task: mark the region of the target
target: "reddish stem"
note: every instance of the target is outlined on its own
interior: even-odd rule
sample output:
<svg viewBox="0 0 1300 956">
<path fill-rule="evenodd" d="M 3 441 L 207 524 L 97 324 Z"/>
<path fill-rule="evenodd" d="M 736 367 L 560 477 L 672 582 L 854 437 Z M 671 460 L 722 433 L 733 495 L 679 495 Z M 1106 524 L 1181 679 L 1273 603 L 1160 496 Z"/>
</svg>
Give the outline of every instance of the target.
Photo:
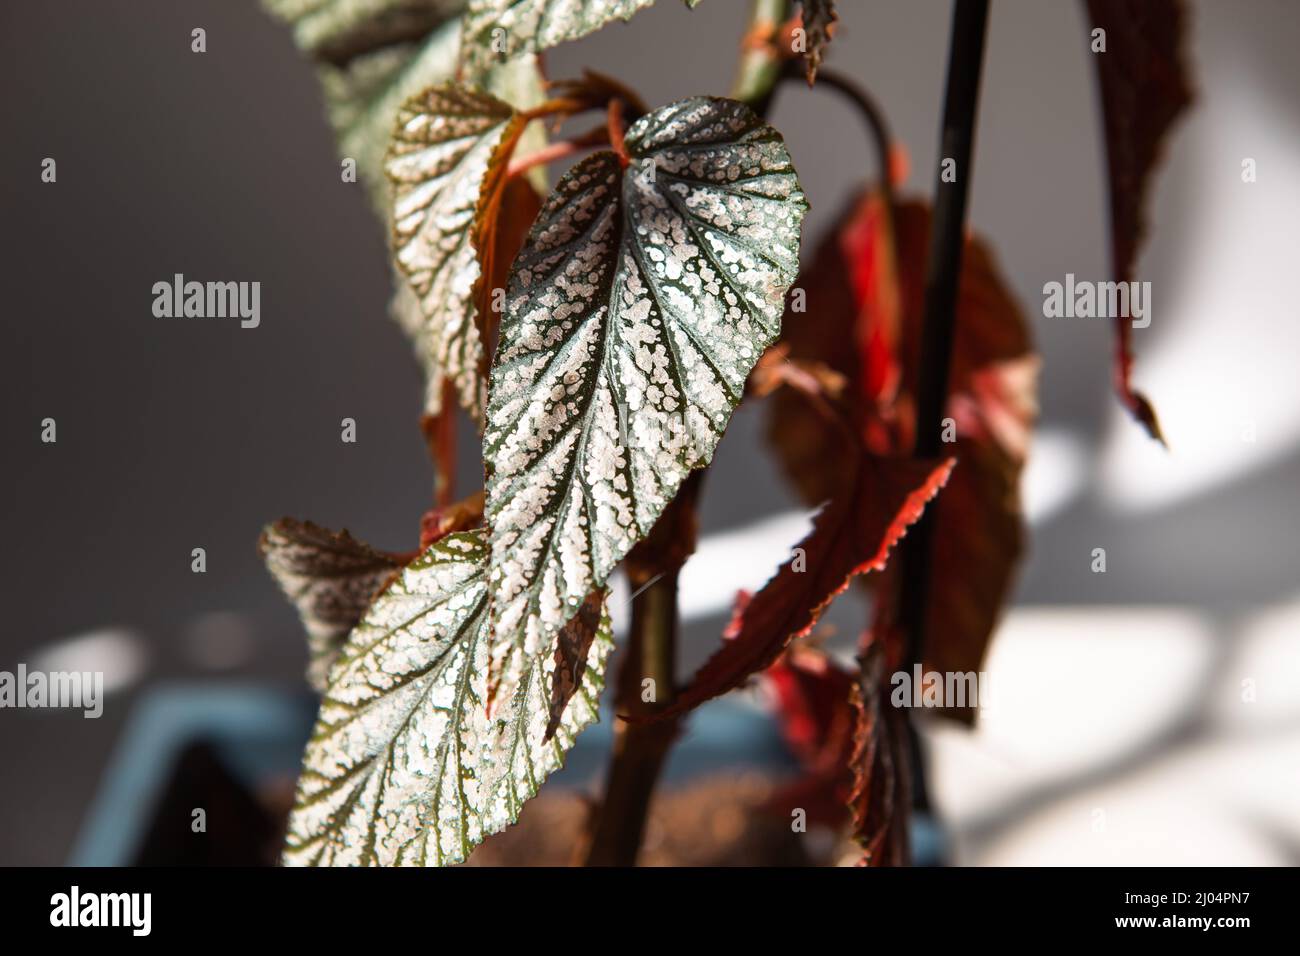
<svg viewBox="0 0 1300 956">
<path fill-rule="evenodd" d="M 595 105 L 590 100 L 579 97 L 562 97 L 546 101 L 533 108 L 523 111 L 519 114 L 525 122 L 541 118 L 563 114 L 573 114 L 590 109 Z"/>
<path fill-rule="evenodd" d="M 507 179 L 513 179 L 535 167 L 574 155 L 585 149 L 605 143 L 608 137 L 606 128 L 602 126 L 593 129 L 579 136 L 554 142 L 530 154 L 513 158 L 507 168 Z"/>
<path fill-rule="evenodd" d="M 618 157 L 623 168 L 627 168 L 630 161 L 625 144 L 624 136 L 625 132 L 623 114 L 624 105 L 621 99 L 615 98 L 608 103 L 607 120 L 609 142 L 612 149 Z"/>
</svg>

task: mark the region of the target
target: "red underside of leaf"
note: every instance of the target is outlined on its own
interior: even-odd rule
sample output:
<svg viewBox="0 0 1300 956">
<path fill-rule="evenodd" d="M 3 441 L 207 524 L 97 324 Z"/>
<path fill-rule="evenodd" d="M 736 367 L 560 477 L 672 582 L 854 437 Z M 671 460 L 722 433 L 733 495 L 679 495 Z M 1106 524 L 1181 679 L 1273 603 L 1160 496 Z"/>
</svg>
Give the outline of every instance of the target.
<svg viewBox="0 0 1300 956">
<path fill-rule="evenodd" d="M 1117 281 L 1132 281 L 1138 249 L 1146 231 L 1145 206 L 1147 193 L 1171 127 L 1192 102 L 1191 85 L 1183 54 L 1186 14 L 1182 0 L 1086 0 L 1092 26 L 1105 30 L 1107 51 L 1092 54 L 1097 64 L 1107 149 L 1113 273 Z M 1116 317 L 1115 387 L 1123 404 L 1156 440 L 1165 443 L 1151 402 L 1131 387 L 1132 331 L 1127 317 Z"/>
<path fill-rule="evenodd" d="M 740 687 L 750 677 L 770 665 L 791 642 L 809 633 L 827 606 L 847 588 L 854 575 L 884 569 L 889 553 L 948 479 L 956 460 L 935 461 L 889 460 L 862 455 L 847 486 L 815 518 L 812 532 L 797 546 L 795 554 L 749 602 L 741 614 L 738 632 L 707 662 L 664 712 L 664 716 L 686 711 L 711 698 Z"/>
<path fill-rule="evenodd" d="M 421 418 L 421 426 L 435 471 L 435 502 L 438 510 L 451 506 L 455 497 L 454 481 L 456 461 L 455 446 L 456 433 L 455 414 L 457 403 L 455 388 L 451 380 L 446 380 L 442 388 L 441 410 L 435 415 L 424 414 Z M 422 523 L 421 548 L 426 545 Z"/>
<path fill-rule="evenodd" d="M 853 704 L 857 677 L 816 648 L 795 645 L 763 674 L 763 681 L 775 694 L 777 715 L 785 741 L 802 766 L 804 774 L 782 787 L 771 797 L 770 806 L 782 819 L 789 819 L 793 809 L 804 809 L 808 823 L 840 828 L 848 819 L 848 799 L 853 779 L 849 764 L 854 748 L 857 712 Z"/>
<path fill-rule="evenodd" d="M 964 249 L 947 413 L 955 420 L 957 441 L 951 448 L 960 463 L 936 507 L 925 666 L 945 670 L 978 670 L 1013 580 L 1025 539 L 1017 489 L 1036 412 L 1036 360 L 1024 314 L 1003 280 L 994 254 L 985 241 L 971 235 Z M 926 263 L 931 225 L 931 209 L 922 202 L 906 199 L 888 207 L 880 193 L 867 192 L 856 200 L 828 238 L 821 243 L 800 284 L 808 289 L 806 314 L 787 313 L 781 347 L 791 363 L 824 362 L 845 377 L 846 410 L 857 439 L 874 453 L 897 459 L 912 448 Z M 770 436 L 787 470 L 807 501 L 825 500 L 836 493 L 832 480 L 852 443 L 793 388 L 772 395 Z M 875 631 L 891 634 L 898 582 L 897 568 L 861 580 L 877 593 Z M 945 709 L 945 715 L 970 722 L 975 713 L 969 709 Z"/>
<path fill-rule="evenodd" d="M 481 526 L 483 519 L 484 493 L 480 491 L 460 501 L 432 509 L 422 516 L 420 546 L 421 552 L 446 535 L 456 532 L 464 531 Z"/>
<path fill-rule="evenodd" d="M 884 649 L 880 642 L 871 642 L 865 650 L 854 700 L 857 716 L 851 765 L 854 781 L 849 800 L 854 835 L 864 852 L 861 866 L 901 866 L 909 862 L 907 825 L 911 801 L 911 758 L 906 711 L 887 705 L 887 682 Z"/>
</svg>

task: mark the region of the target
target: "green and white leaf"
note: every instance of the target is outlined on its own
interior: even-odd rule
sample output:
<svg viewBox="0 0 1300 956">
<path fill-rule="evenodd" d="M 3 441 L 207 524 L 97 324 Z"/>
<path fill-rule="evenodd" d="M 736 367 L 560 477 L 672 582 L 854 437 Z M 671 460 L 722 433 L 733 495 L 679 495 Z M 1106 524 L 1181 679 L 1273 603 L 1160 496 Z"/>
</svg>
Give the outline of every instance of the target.
<svg viewBox="0 0 1300 956">
<path fill-rule="evenodd" d="M 407 46 L 381 49 L 351 62 L 345 70 L 321 65 L 320 77 L 331 124 L 338 138 L 339 152 L 356 160 L 357 171 L 385 220 L 390 211 L 389 188 L 383 172 L 383 161 L 400 107 L 416 93 L 454 78 L 459 47 L 459 27 L 454 22 L 438 28 L 418 49 Z M 482 87 L 518 109 L 531 109 L 547 97 L 535 56 L 494 66 L 480 79 Z M 546 145 L 546 131 L 536 124 L 528 128 L 519 143 L 530 152 Z M 539 170 L 532 183 L 545 189 L 545 170 Z"/>
<path fill-rule="evenodd" d="M 263 0 L 265 8 L 291 27 L 296 44 L 314 60 L 325 97 L 327 113 L 336 135 L 341 156 L 355 160 L 360 177 L 382 217 L 388 215 L 387 187 L 382 172 L 383 157 L 398 107 L 410 96 L 429 85 L 449 80 L 455 73 L 459 56 L 460 14 L 465 0 Z"/>
<path fill-rule="evenodd" d="M 420 336 L 432 367 L 451 380 L 462 404 L 476 421 L 481 421 L 486 399 L 484 348 L 476 321 L 476 293 L 482 275 L 475 236 L 483 193 L 489 177 L 499 183 L 523 122 L 512 107 L 493 96 L 452 85 L 429 88 L 406 101 L 399 113 L 385 168 L 393 187 L 394 258 L 416 293 L 423 319 Z"/>
<path fill-rule="evenodd" d="M 458 16 L 465 6 L 465 0 L 263 0 L 264 8 L 291 26 L 296 44 L 319 60 L 342 63 L 363 52 L 425 35 L 434 28 Z"/>
<path fill-rule="evenodd" d="M 613 20 L 627 21 L 637 12 L 651 5 L 655 0 L 469 0 L 464 16 L 464 58 L 466 63 L 480 68 L 495 62 L 501 62 L 529 52 L 535 53 L 594 32 Z"/>
<path fill-rule="evenodd" d="M 556 633 L 653 525 L 690 470 L 708 464 L 757 358 L 779 334 L 784 294 L 797 273 L 800 226 L 807 204 L 781 136 L 740 102 L 695 97 L 656 111 L 637 121 L 627 133 L 628 169 L 610 152 L 595 153 L 565 174 L 546 203 L 513 267 L 491 381 L 485 440 L 487 522 L 491 530 L 494 615 L 492 678 L 508 691 L 530 656 L 553 645 Z"/>
<path fill-rule="evenodd" d="M 328 115 L 336 134 L 341 155 L 356 160 L 359 175 L 386 221 L 389 214 L 388 186 L 383 173 L 383 161 L 399 109 L 406 100 L 429 86 L 447 82 L 454 76 L 459 48 L 458 24 L 454 21 L 437 28 L 421 45 L 406 44 L 381 49 L 357 58 L 345 68 L 323 65 L 318 68 Z"/>
<path fill-rule="evenodd" d="M 387 217 L 390 203 L 381 166 L 400 104 L 424 88 L 454 79 L 460 54 L 461 14 L 466 0 L 262 0 L 268 11 L 290 25 L 297 45 L 316 61 L 331 123 L 336 133 L 341 156 L 356 159 L 359 173 L 382 217 Z M 484 72 L 471 74 L 468 78 L 520 110 L 533 107 L 544 100 L 544 86 L 536 57 L 527 57 L 512 62 L 495 64 Z M 523 145 L 530 150 L 545 144 L 544 131 L 529 128 Z M 546 188 L 544 179 L 534 179 L 540 190 Z"/>
<path fill-rule="evenodd" d="M 425 88 L 449 82 L 454 78 L 459 47 L 459 24 L 455 22 L 440 27 L 418 48 L 407 45 L 382 49 L 353 61 L 345 70 L 323 65 L 319 70 L 330 120 L 337 136 L 341 155 L 356 159 L 361 178 L 386 219 L 390 203 L 387 184 L 383 172 L 384 159 L 400 106 Z M 536 57 L 529 57 L 493 66 L 477 81 L 483 88 L 521 110 L 536 106 L 545 99 L 543 82 Z M 545 131 L 536 125 L 530 127 L 521 143 L 530 151 L 545 144 Z"/>
<path fill-rule="evenodd" d="M 479 530 L 449 534 L 434 544 L 385 591 L 350 636 L 331 674 L 314 733 L 307 747 L 284 855 L 286 865 L 444 865 L 462 861 L 480 840 L 516 821 L 523 804 L 561 763 L 580 731 L 596 720 L 605 662 L 612 645 L 608 615 L 603 613 L 577 692 L 571 698 L 553 737 L 545 740 L 556 665 L 555 654 L 534 654 L 526 664 L 516 695 L 490 719 L 487 715 L 488 601 L 486 532 Z"/>
<path fill-rule="evenodd" d="M 389 184 L 382 170 L 400 106 L 426 88 L 449 82 L 455 75 L 459 56 L 463 0 L 263 0 L 267 9 L 291 26 L 298 46 L 315 59 L 330 121 L 335 131 L 341 156 L 355 160 L 359 176 L 382 220 L 389 223 L 392 210 Z M 426 413 L 441 412 L 443 370 L 438 366 L 438 346 L 448 340 L 440 313 L 424 313 L 411 308 L 411 300 L 398 287 L 390 310 L 412 338 L 426 378 Z M 519 110 L 531 108 L 544 101 L 545 92 L 537 58 L 530 56 L 492 65 L 470 75 L 470 80 Z M 532 124 L 519 139 L 519 148 L 530 152 L 545 146 L 545 133 L 539 124 Z M 545 171 L 539 167 L 528 174 L 539 191 L 546 190 Z M 428 32 L 419 37 L 420 24 L 428 26 Z M 351 51 L 346 59 L 337 52 L 341 50 Z M 453 323 L 473 320 L 453 317 Z"/>
<path fill-rule="evenodd" d="M 337 533 L 308 522 L 285 518 L 265 527 L 258 548 L 272 576 L 297 609 L 308 634 L 309 649 L 308 680 L 315 689 L 324 693 L 326 676 L 349 632 L 361 619 L 380 588 L 406 563 L 404 557 L 376 550 L 352 537 L 346 530 Z"/>
</svg>

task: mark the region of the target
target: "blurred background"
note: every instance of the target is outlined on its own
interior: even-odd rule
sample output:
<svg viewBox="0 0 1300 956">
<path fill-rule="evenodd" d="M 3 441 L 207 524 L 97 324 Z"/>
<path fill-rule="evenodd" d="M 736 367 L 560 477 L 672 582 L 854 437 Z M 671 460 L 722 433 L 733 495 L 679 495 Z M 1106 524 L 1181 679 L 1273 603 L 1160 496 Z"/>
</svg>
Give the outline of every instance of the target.
<svg viewBox="0 0 1300 956">
<path fill-rule="evenodd" d="M 167 770 L 140 741 L 207 719 L 304 732 L 311 719 L 301 627 L 254 551 L 261 525 L 284 514 L 311 519 L 392 551 L 414 547 L 433 479 L 417 424 L 423 387 L 408 343 L 389 316 L 385 238 L 358 184 L 343 184 L 315 78 L 286 31 L 251 0 L 7 1 L 0 10 L 0 228 L 3 232 L 0 360 L 5 626 L 0 634 L 0 670 L 103 670 L 109 694 L 100 720 L 60 710 L 0 710 L 0 864 L 51 864 L 101 858 L 143 825 L 126 819 L 151 797 L 137 780 Z M 1300 115 L 1295 106 L 1300 6 L 1281 0 L 1193 2 L 1190 59 L 1199 99 L 1174 133 L 1154 191 L 1139 278 L 1153 283 L 1154 321 L 1136 334 L 1136 384 L 1154 400 L 1170 444 L 1164 452 L 1121 414 L 1110 390 L 1111 327 L 1105 321 L 1040 318 L 1045 281 L 1107 275 L 1105 168 L 1082 3 L 997 0 L 991 12 L 970 221 L 988 239 L 1033 322 L 1042 357 L 1041 422 L 1025 482 L 1032 546 L 987 665 L 997 701 L 975 730 L 925 723 L 935 801 L 957 864 L 1300 864 L 1300 531 L 1300 325 L 1293 285 L 1300 252 Z M 702 547 L 683 572 L 684 673 L 715 647 L 736 589 L 760 587 L 808 522 L 763 445 L 761 406 L 737 412 L 704 490 Z M 931 192 L 951 4 L 937 0 L 845 2 L 828 62 L 872 91 L 913 160 L 908 192 Z M 652 104 L 729 89 L 748 3 L 709 0 L 694 11 L 667 1 L 546 57 L 554 79 L 594 67 L 630 83 Z M 861 124 L 834 94 L 787 86 L 770 119 L 784 133 L 813 206 L 804 231 L 807 251 L 873 169 Z M 151 286 L 179 271 L 192 278 L 261 281 L 261 327 L 154 319 Z M 845 595 L 828 618 L 848 647 L 868 614 L 857 594 Z M 465 434 L 459 487 L 479 486 L 473 439 Z M 358 442 L 339 442 L 341 418 L 357 420 Z M 57 184 L 40 182 L 42 158 L 57 159 Z M 207 53 L 190 53 L 190 30 L 207 30 Z M 45 417 L 57 420 L 57 445 L 39 440 Z M 1107 574 L 1090 571 L 1095 547 L 1107 549 Z M 206 549 L 207 573 L 191 573 L 193 548 Z M 1258 182 L 1241 182 L 1244 157 L 1257 160 Z M 594 773 L 602 748 L 584 740 L 584 758 Z"/>
</svg>

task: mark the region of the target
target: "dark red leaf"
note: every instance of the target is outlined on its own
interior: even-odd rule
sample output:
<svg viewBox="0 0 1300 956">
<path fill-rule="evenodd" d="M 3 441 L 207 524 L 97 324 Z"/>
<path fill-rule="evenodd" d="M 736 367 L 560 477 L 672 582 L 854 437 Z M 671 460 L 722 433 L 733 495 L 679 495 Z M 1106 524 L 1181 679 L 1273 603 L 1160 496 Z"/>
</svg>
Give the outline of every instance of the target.
<svg viewBox="0 0 1300 956">
<path fill-rule="evenodd" d="M 955 461 L 885 460 L 861 453 L 849 470 L 842 488 L 815 517 L 811 533 L 797 546 L 792 557 L 749 602 L 742 614 L 738 633 L 705 663 L 662 715 L 684 712 L 711 698 L 739 687 L 750 677 L 769 666 L 792 641 L 808 634 L 831 601 L 846 588 L 855 575 L 883 569 L 891 550 L 947 480 Z"/>
<path fill-rule="evenodd" d="M 801 272 L 796 286 L 804 293 L 804 312 L 786 311 L 780 344 L 782 356 L 796 362 L 816 362 L 837 374 L 844 381 L 843 394 L 846 413 L 853 431 L 860 430 L 862 411 L 868 403 L 862 392 L 855 321 L 859 307 L 848 264 L 856 261 L 846 247 L 845 230 L 857 222 L 859 204 L 855 204 L 818 246 L 810 264 Z M 852 444 L 846 440 L 842 423 L 828 418 L 795 389 L 777 389 L 769 401 L 768 439 L 777 451 L 784 470 L 806 503 L 813 505 L 826 501 L 835 493 L 837 476 L 852 462 Z"/>
<path fill-rule="evenodd" d="M 864 850 L 863 866 L 900 866 L 909 863 L 908 828 L 911 799 L 911 759 L 906 712 L 888 704 L 888 671 L 883 644 L 872 640 L 864 650 L 854 701 L 857 717 L 851 766 L 854 781 L 849 800 L 854 836 Z"/>
<path fill-rule="evenodd" d="M 953 450 L 960 463 L 934 514 L 931 589 L 926 615 L 924 661 L 928 669 L 962 673 L 980 670 L 988 644 L 1009 595 L 1026 540 L 1018 489 L 1036 412 L 1037 363 L 1023 312 L 1009 291 L 991 251 L 981 239 L 972 236 L 964 249 L 947 414 L 954 420 L 956 439 Z M 900 393 L 911 396 L 920 348 L 925 259 L 931 223 L 930 211 L 919 203 L 903 203 L 896 208 L 895 222 L 903 321 L 899 346 L 905 371 Z M 893 628 L 898 571 L 892 568 L 877 580 L 876 633 Z M 901 401 L 899 436 L 910 446 L 912 427 L 909 404 Z M 969 723 L 975 718 L 974 708 L 944 708 L 944 714 Z"/>
<path fill-rule="evenodd" d="M 1138 249 L 1146 233 L 1145 199 L 1169 129 L 1192 102 L 1193 96 L 1183 51 L 1187 17 L 1182 0 L 1086 0 L 1091 26 L 1105 30 L 1107 50 L 1091 54 L 1097 65 L 1107 149 L 1110 201 L 1113 279 L 1123 282 L 1132 281 Z M 1151 402 L 1131 387 L 1132 354 L 1130 321 L 1125 317 L 1116 317 L 1115 384 L 1121 400 L 1154 439 L 1164 442 Z"/>
<path fill-rule="evenodd" d="M 952 406 L 977 392 L 976 377 L 993 368 L 1012 363 L 1035 362 L 1029 327 L 1019 303 L 1010 291 L 994 255 L 987 243 L 978 236 L 968 236 L 963 252 L 949 384 L 950 403 L 949 414 L 955 413 Z M 900 391 L 910 395 L 915 393 L 921 342 L 925 269 L 932 217 L 929 205 L 916 200 L 897 204 L 894 213 L 899 292 L 902 319 L 899 335 L 903 380 Z M 1033 378 L 1019 380 L 1026 391 L 1017 401 L 1032 408 L 1034 401 Z M 870 324 L 862 334 L 871 334 Z M 1027 443 L 1027 431 L 1020 440 Z"/>
<path fill-rule="evenodd" d="M 814 647 L 795 645 L 785 652 L 763 675 L 764 681 L 773 693 L 782 734 L 789 748 L 807 769 L 817 769 L 825 763 L 828 755 L 837 756 L 843 749 L 842 742 L 852 736 L 847 724 L 851 723 L 849 705 L 856 678 L 824 652 Z"/>
<path fill-rule="evenodd" d="M 763 674 L 764 684 L 772 690 L 783 736 L 804 769 L 800 776 L 776 790 L 770 802 L 775 812 L 787 819 L 795 808 L 804 810 L 809 823 L 839 828 L 848 820 L 848 799 L 852 782 L 850 762 L 854 747 L 857 712 L 853 704 L 857 677 L 817 648 L 794 645 Z"/>
<path fill-rule="evenodd" d="M 544 740 L 550 740 L 558 728 L 569 700 L 581 685 L 590 646 L 599 627 L 604 609 L 605 590 L 599 589 L 589 595 L 577 613 L 559 632 L 554 657 L 556 666 L 549 704 L 549 715 Z"/>
</svg>

